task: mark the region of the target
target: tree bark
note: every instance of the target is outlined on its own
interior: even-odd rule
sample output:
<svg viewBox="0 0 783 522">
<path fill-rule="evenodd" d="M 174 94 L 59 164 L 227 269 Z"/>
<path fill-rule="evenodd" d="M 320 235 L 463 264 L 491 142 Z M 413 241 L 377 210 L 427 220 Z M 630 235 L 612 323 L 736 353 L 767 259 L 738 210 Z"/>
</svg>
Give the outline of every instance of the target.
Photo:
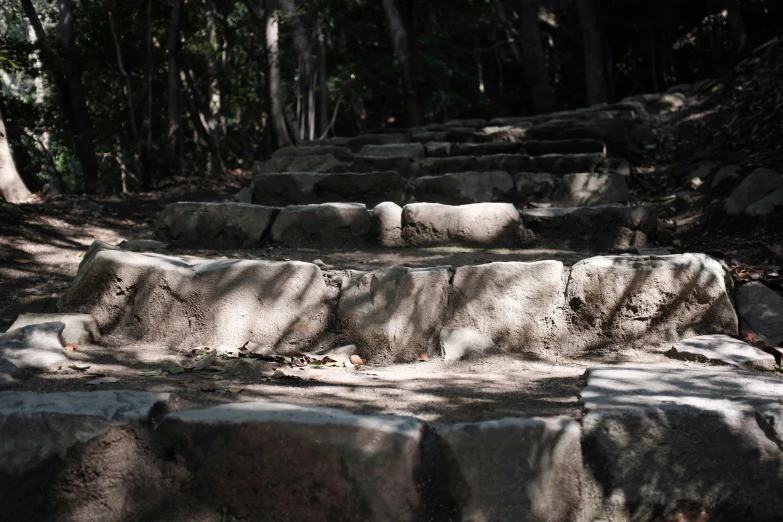
<svg viewBox="0 0 783 522">
<path fill-rule="evenodd" d="M 271 124 L 274 134 L 277 147 L 291 146 L 292 142 L 286 127 L 284 109 L 284 95 L 281 77 L 279 59 L 279 24 L 276 12 L 277 0 L 265 0 L 265 37 L 268 73 L 268 87 Z"/>
<path fill-rule="evenodd" d="M 138 4 L 139 20 L 139 27 L 141 35 L 142 49 L 142 63 L 144 82 L 142 101 L 142 121 L 140 135 L 142 152 L 140 162 L 142 166 L 140 180 L 144 189 L 148 189 L 151 184 L 150 174 L 152 169 L 152 108 L 153 104 L 152 85 L 152 40 L 151 27 L 152 23 L 151 14 L 151 0 L 140 0 Z"/>
<path fill-rule="evenodd" d="M 552 112 L 555 108 L 554 93 L 548 75 L 543 47 L 539 21 L 539 5 L 538 0 L 520 0 L 520 8 L 519 15 L 521 26 L 520 39 L 522 43 L 523 61 L 523 66 L 530 96 L 530 105 L 533 113 L 543 113 Z"/>
<path fill-rule="evenodd" d="M 606 74 L 606 63 L 604 53 L 604 43 L 594 0 L 580 0 L 575 3 L 582 33 L 587 101 L 591 105 L 608 101 L 608 84 Z"/>
<path fill-rule="evenodd" d="M 329 126 L 329 96 L 327 82 L 326 42 L 323 23 L 319 15 L 317 30 L 317 41 L 318 43 L 317 52 L 318 93 L 319 97 L 318 105 L 319 115 L 319 135 L 323 135 Z"/>
<path fill-rule="evenodd" d="M 45 31 L 31 0 L 21 0 L 23 8 L 36 36 L 36 43 L 40 51 L 41 61 L 53 78 L 62 108 L 68 122 L 74 145 L 74 149 L 82 167 L 85 190 L 92 193 L 97 187 L 98 163 L 95 155 L 87 110 L 78 67 L 70 55 L 74 50 L 75 35 L 73 29 L 73 20 L 69 0 L 58 0 L 61 36 L 66 57 L 64 71 L 60 66 L 57 58 L 47 44 Z"/>
<path fill-rule="evenodd" d="M 192 70 L 185 60 L 185 56 L 180 56 L 183 61 L 183 65 L 180 69 L 182 83 L 189 88 L 190 94 L 186 98 L 190 106 L 190 111 L 195 128 L 205 141 L 210 151 L 210 158 L 211 170 L 213 174 L 221 174 L 223 171 L 223 164 L 219 144 L 210 128 L 208 119 L 209 109 L 208 105 L 201 93 L 195 80 Z"/>
<path fill-rule="evenodd" d="M 207 58 L 209 73 L 209 83 L 207 121 L 210 134 L 219 150 L 222 139 L 222 130 L 219 123 L 222 101 L 219 80 L 221 69 L 221 64 L 217 57 L 218 50 L 222 47 L 219 42 L 218 33 L 218 14 L 213 0 L 207 0 L 206 7 L 206 20 L 207 32 L 210 44 L 210 49 Z M 219 174 L 222 170 L 222 162 L 210 161 L 209 170 L 213 176 Z"/>
<path fill-rule="evenodd" d="M 7 202 L 16 203 L 24 201 L 32 194 L 22 180 L 16 168 L 11 152 L 8 141 L 2 113 L 0 113 L 0 194 Z"/>
<path fill-rule="evenodd" d="M 417 88 L 412 69 L 408 41 L 408 36 L 395 0 L 383 0 L 383 5 L 389 31 L 402 77 L 405 103 L 409 126 L 420 126 L 423 122 L 418 96 Z"/>
<path fill-rule="evenodd" d="M 64 53 L 65 70 L 72 112 L 75 149 L 82 167 L 85 193 L 95 193 L 97 186 L 99 167 L 95 153 L 91 125 L 78 62 L 74 55 L 76 51 L 76 39 L 73 15 L 71 5 L 71 0 L 58 0 L 59 29 Z"/>
<path fill-rule="evenodd" d="M 315 99 L 314 86 L 314 69 L 312 47 L 306 30 L 300 17 L 294 0 L 280 0 L 281 5 L 292 23 L 294 31 L 294 44 L 299 55 L 300 73 L 300 90 L 303 102 L 301 106 L 300 133 L 300 138 L 314 139 L 315 128 L 314 123 L 314 107 Z"/>
<path fill-rule="evenodd" d="M 165 149 L 166 163 L 169 174 L 177 175 L 181 172 L 179 133 L 181 114 L 180 75 L 178 57 L 180 43 L 180 29 L 183 7 L 183 0 L 173 0 L 169 24 L 169 28 L 167 45 L 168 65 L 167 100 L 167 122 L 165 140 Z"/>
</svg>

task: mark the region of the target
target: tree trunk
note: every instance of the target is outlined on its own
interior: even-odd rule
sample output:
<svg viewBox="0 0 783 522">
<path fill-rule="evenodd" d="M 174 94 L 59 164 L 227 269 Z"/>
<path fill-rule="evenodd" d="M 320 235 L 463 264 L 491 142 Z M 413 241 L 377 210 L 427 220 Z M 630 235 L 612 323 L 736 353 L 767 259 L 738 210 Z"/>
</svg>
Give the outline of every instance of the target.
<svg viewBox="0 0 783 522">
<path fill-rule="evenodd" d="M 139 27 L 141 35 L 142 49 L 142 64 L 144 79 L 144 84 L 142 100 L 142 122 L 140 136 L 142 153 L 140 159 L 142 167 L 139 171 L 142 175 L 140 180 L 143 188 L 148 189 L 151 183 L 150 173 L 152 169 L 152 127 L 151 123 L 153 102 L 152 89 L 152 42 L 151 27 L 152 23 L 151 14 L 151 0 L 140 0 L 138 5 L 139 17 Z"/>
<path fill-rule="evenodd" d="M 2 114 L 0 112 L 0 194 L 7 202 L 16 203 L 24 201 L 32 195 L 19 175 L 12 156 L 8 141 Z"/>
<path fill-rule="evenodd" d="M 582 35 L 584 56 L 585 77 L 588 106 L 608 101 L 608 84 L 606 76 L 606 65 L 604 53 L 604 45 L 598 17 L 594 0 L 578 0 L 576 4 Z"/>
<path fill-rule="evenodd" d="M 277 0 L 265 0 L 265 40 L 267 53 L 268 79 L 268 85 L 271 125 L 274 132 L 277 148 L 291 146 L 292 142 L 287 130 L 284 111 L 284 95 L 280 71 L 278 38 L 279 34 L 279 24 L 276 12 Z"/>
<path fill-rule="evenodd" d="M 747 34 L 743 20 L 738 0 L 724 0 L 724 4 L 727 14 L 729 27 L 735 44 L 735 53 L 738 58 L 743 58 L 748 49 L 747 44 Z"/>
<path fill-rule="evenodd" d="M 181 114 L 180 74 L 177 56 L 179 51 L 180 41 L 180 29 L 183 7 L 183 0 L 173 0 L 169 24 L 169 29 L 167 46 L 168 64 L 167 109 L 167 120 L 165 149 L 166 161 L 169 175 L 178 175 L 181 171 L 179 133 Z"/>
<path fill-rule="evenodd" d="M 74 22 L 71 6 L 71 0 L 58 0 L 59 29 L 64 53 L 65 71 L 72 112 L 75 149 L 81 163 L 84 180 L 84 188 L 87 193 L 95 193 L 97 186 L 99 167 L 95 153 L 90 121 L 78 62 L 75 56 L 76 50 Z"/>
<path fill-rule="evenodd" d="M 218 52 L 223 49 L 218 36 L 218 13 L 213 0 L 207 0 L 206 11 L 206 22 L 210 48 L 207 58 L 209 72 L 208 117 L 207 121 L 212 138 L 219 148 L 222 140 L 222 128 L 220 124 L 220 118 L 222 102 L 219 79 L 221 74 L 222 64 L 218 57 Z M 210 171 L 212 175 L 218 174 L 223 167 L 216 162 L 210 161 Z"/>
<path fill-rule="evenodd" d="M 520 9 L 519 14 L 521 26 L 521 37 L 523 57 L 523 66 L 530 96 L 530 105 L 533 113 L 546 113 L 551 112 L 555 109 L 554 94 L 548 75 L 539 22 L 539 5 L 538 0 L 520 0 Z"/>
<path fill-rule="evenodd" d="M 294 0 L 280 0 L 281 5 L 292 23 L 294 31 L 294 43 L 299 56 L 300 72 L 300 80 L 299 85 L 301 96 L 300 117 L 300 139 L 306 136 L 310 139 L 314 139 L 314 122 L 312 118 L 314 111 L 314 96 L 313 56 L 309 37 L 300 17 Z"/>
<path fill-rule="evenodd" d="M 206 142 L 210 151 L 210 160 L 211 170 L 213 174 L 222 174 L 223 170 L 223 164 L 218 140 L 215 137 L 209 125 L 209 106 L 199 90 L 193 74 L 192 70 L 185 60 L 184 56 L 180 56 L 184 63 L 181 69 L 181 82 L 188 87 L 190 91 L 190 95 L 186 98 L 190 106 L 190 113 L 195 127 L 198 132 Z"/>
<path fill-rule="evenodd" d="M 329 96 L 327 84 L 326 43 L 323 22 L 319 16 L 317 31 L 317 43 L 318 41 L 317 56 L 318 90 L 319 98 L 318 105 L 319 115 L 319 135 L 323 135 L 326 130 L 329 126 Z"/>
<path fill-rule="evenodd" d="M 402 77 L 405 103 L 409 126 L 420 126 L 423 120 L 418 99 L 418 94 L 412 68 L 408 43 L 408 36 L 395 0 L 383 0 L 383 5 L 389 31 Z"/>
</svg>

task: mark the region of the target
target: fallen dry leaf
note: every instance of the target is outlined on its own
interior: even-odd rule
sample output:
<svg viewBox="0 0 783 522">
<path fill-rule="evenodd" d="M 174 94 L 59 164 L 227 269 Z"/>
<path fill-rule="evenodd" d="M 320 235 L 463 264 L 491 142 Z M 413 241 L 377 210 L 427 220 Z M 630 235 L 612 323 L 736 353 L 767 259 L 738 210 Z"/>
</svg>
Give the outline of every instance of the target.
<svg viewBox="0 0 783 522">
<path fill-rule="evenodd" d="M 85 371 L 91 367 L 90 365 L 83 365 L 73 364 L 69 366 L 69 368 L 80 371 Z"/>
<path fill-rule="evenodd" d="M 429 357 L 427 353 L 420 353 L 419 356 L 418 361 L 423 362 L 425 362 L 429 361 Z"/>
<path fill-rule="evenodd" d="M 175 375 L 182 373 L 186 370 L 185 369 L 182 365 L 178 364 L 175 364 L 168 366 L 166 370 L 170 373 L 170 374 Z"/>
<path fill-rule="evenodd" d="M 204 357 L 197 362 L 194 367 L 194 371 L 201 371 L 205 369 L 211 365 L 215 360 L 217 356 L 217 350 L 213 350 Z"/>
<path fill-rule="evenodd" d="M 12 261 L 17 264 L 24 265 L 28 264 L 33 263 L 33 260 L 27 259 L 19 258 Z"/>
<path fill-rule="evenodd" d="M 216 386 L 215 382 L 205 382 L 201 384 L 200 389 L 202 391 L 208 392 L 212 392 L 216 391 Z"/>
<path fill-rule="evenodd" d="M 74 343 L 70 344 L 65 347 L 65 350 L 71 352 L 76 351 L 77 345 Z"/>
<path fill-rule="evenodd" d="M 156 369 L 144 372 L 141 373 L 142 376 L 152 377 L 153 376 L 159 376 L 163 373 L 163 369 L 162 368 L 158 368 Z"/>
<path fill-rule="evenodd" d="M 287 377 L 287 374 L 283 371 L 279 369 L 276 369 L 272 375 L 272 378 L 282 378 Z"/>
<path fill-rule="evenodd" d="M 742 329 L 740 333 L 741 335 L 741 339 L 745 342 L 751 344 L 758 340 L 757 334 L 753 330 L 747 329 Z"/>
<path fill-rule="evenodd" d="M 227 389 L 230 393 L 235 394 L 237 394 L 241 392 L 246 388 L 242 387 L 228 387 Z"/>
<path fill-rule="evenodd" d="M 321 374 L 317 375 L 314 375 L 310 377 L 310 380 L 313 381 L 321 381 L 325 379 L 325 375 Z"/>
<path fill-rule="evenodd" d="M 355 354 L 350 356 L 350 362 L 355 365 L 363 365 L 365 362 L 361 357 Z"/>
</svg>

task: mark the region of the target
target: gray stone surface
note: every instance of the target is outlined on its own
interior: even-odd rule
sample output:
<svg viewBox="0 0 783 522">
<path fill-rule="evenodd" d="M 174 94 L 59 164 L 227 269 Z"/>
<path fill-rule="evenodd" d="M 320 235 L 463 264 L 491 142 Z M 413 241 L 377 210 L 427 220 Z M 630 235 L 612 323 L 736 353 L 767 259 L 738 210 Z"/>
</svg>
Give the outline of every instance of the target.
<svg viewBox="0 0 783 522">
<path fill-rule="evenodd" d="M 423 159 L 426 154 L 425 147 L 419 143 L 406 143 L 402 144 L 376 145 L 365 145 L 357 156 L 386 157 L 392 157 L 396 158 L 401 157 L 416 160 Z"/>
<path fill-rule="evenodd" d="M 450 361 L 462 360 L 489 354 L 498 351 L 497 345 L 493 342 L 492 338 L 472 328 L 456 327 L 458 328 L 442 328 L 440 332 L 439 341 L 440 356 L 445 360 Z"/>
<path fill-rule="evenodd" d="M 624 203 L 630 199 L 627 181 L 627 177 L 616 173 L 586 173 L 567 174 L 561 178 L 559 187 L 554 196 L 553 201 L 556 205 L 567 207 L 587 206 L 610 203 Z"/>
<path fill-rule="evenodd" d="M 673 346 L 668 355 L 675 359 L 690 360 L 717 363 L 748 369 L 775 370 L 775 359 L 773 355 L 766 353 L 758 348 L 735 338 L 724 335 L 705 335 L 680 341 Z"/>
<path fill-rule="evenodd" d="M 439 267 L 416 269 L 399 266 L 394 266 L 371 272 L 347 271 L 343 279 L 337 312 L 340 328 L 359 346 L 361 355 L 373 362 L 405 362 L 414 360 L 422 353 L 434 354 L 438 352 L 438 338 L 444 306 L 448 295 L 451 272 L 450 267 Z"/>
<path fill-rule="evenodd" d="M 168 248 L 168 244 L 160 241 L 149 239 L 130 239 L 132 240 L 122 241 L 119 245 L 120 249 L 138 252 L 147 252 L 166 253 Z"/>
<path fill-rule="evenodd" d="M 551 154 L 567 154 L 590 153 L 596 153 L 603 154 L 605 150 L 605 146 L 602 141 L 593 139 L 574 139 L 570 140 L 529 140 L 522 143 L 524 153 L 535 156 Z"/>
<path fill-rule="evenodd" d="M 383 171 L 393 171 L 403 178 L 408 179 L 415 176 L 418 171 L 418 162 L 412 159 L 405 157 L 360 156 L 357 156 L 351 166 L 351 171 L 361 173 Z"/>
<path fill-rule="evenodd" d="M 343 144 L 351 149 L 354 153 L 358 153 L 365 145 L 381 145 L 402 144 L 410 142 L 410 135 L 406 133 L 388 133 L 384 134 L 364 134 L 356 137 L 350 138 Z"/>
<path fill-rule="evenodd" d="M 257 162 L 254 166 L 253 175 L 289 172 L 306 172 L 321 173 L 337 171 L 346 169 L 351 165 L 350 161 L 343 161 L 339 159 L 332 154 L 321 154 L 323 155 L 301 156 L 285 156 L 274 158 L 262 163 Z"/>
<path fill-rule="evenodd" d="M 283 352 L 308 345 L 326 329 L 330 314 L 329 300 L 333 298 L 317 265 L 300 262 L 279 262 L 248 260 L 210 260 L 135 253 L 109 249 L 96 242 L 84 257 L 75 280 L 59 301 L 59 311 L 91 314 L 97 321 L 103 335 L 109 334 L 111 344 L 141 341 L 160 342 L 172 347 L 218 346 L 239 347 L 251 341 L 267 349 Z"/>
<path fill-rule="evenodd" d="M 341 161 L 349 162 L 353 160 L 354 155 L 349 148 L 333 145 L 300 145 L 296 146 L 283 147 L 277 150 L 271 155 L 273 159 L 285 157 L 312 156 L 322 156 L 326 154 L 330 154 Z"/>
<path fill-rule="evenodd" d="M 783 208 L 783 187 L 772 192 L 760 200 L 750 205 L 745 209 L 745 213 L 749 216 L 759 218 L 769 216 Z"/>
<path fill-rule="evenodd" d="M 319 204 L 286 207 L 278 214 L 270 231 L 269 237 L 272 242 L 288 247 L 318 246 L 323 247 L 352 247 L 361 246 L 373 241 L 372 234 L 372 216 L 363 203 L 325 203 Z"/>
<path fill-rule="evenodd" d="M 11 476 L 20 475 L 53 457 L 64 459 L 72 448 L 83 446 L 107 432 L 113 426 L 146 423 L 153 414 L 159 415 L 164 411 L 170 394 L 127 391 L 110 391 L 76 392 L 44 394 L 8 391 L 0 393 L 0 441 L 0 469 Z"/>
<path fill-rule="evenodd" d="M 450 174 L 439 176 L 426 176 L 417 178 L 414 182 L 414 194 L 417 201 L 433 203 L 439 203 L 455 205 L 486 202 L 502 202 L 511 200 L 514 187 L 512 179 L 508 173 L 500 171 L 493 172 L 466 172 Z"/>
<path fill-rule="evenodd" d="M 521 172 L 513 175 L 512 177 L 514 184 L 514 200 L 518 202 L 539 201 L 550 198 L 558 185 L 558 179 L 555 175 L 548 173 L 537 173 Z"/>
<path fill-rule="evenodd" d="M 170 241 L 197 242 L 201 245 L 214 245 L 244 247 L 260 244 L 279 209 L 265 206 L 240 203 L 209 203 L 181 202 L 167 205 L 162 212 L 156 225 L 156 233 L 162 238 Z"/>
<path fill-rule="evenodd" d="M 388 247 L 397 247 L 404 246 L 401 235 L 402 225 L 402 208 L 394 202 L 384 202 L 375 206 L 371 211 L 373 227 L 373 237 L 376 237 L 381 246 Z"/>
<path fill-rule="evenodd" d="M 47 322 L 22 327 L 5 333 L 0 334 L 0 360 L 4 360 L 12 364 L 19 370 L 44 370 L 53 368 L 69 362 L 63 351 L 64 345 L 62 335 L 65 325 L 60 322 Z"/>
<path fill-rule="evenodd" d="M 732 193 L 725 203 L 725 208 L 728 215 L 736 215 L 740 214 L 752 204 L 760 200 L 770 193 L 783 187 L 783 177 L 776 172 L 769 169 L 759 168 L 751 172 L 737 187 Z"/>
<path fill-rule="evenodd" d="M 451 156 L 479 156 L 499 154 L 517 154 L 522 146 L 518 143 L 512 142 L 490 142 L 486 143 L 456 143 L 451 147 Z"/>
<path fill-rule="evenodd" d="M 426 157 L 448 157 L 451 153 L 452 143 L 448 142 L 429 142 L 424 144 L 425 149 L 426 153 Z"/>
<path fill-rule="evenodd" d="M 232 513 L 245 517 L 273 520 L 319 521 L 330 520 L 353 521 L 421 521 L 423 506 L 422 496 L 418 489 L 424 479 L 421 468 L 421 448 L 425 429 L 423 423 L 413 418 L 392 416 L 360 416 L 333 409 L 293 405 L 266 401 L 225 405 L 209 409 L 180 412 L 166 416 L 160 429 L 167 438 L 182 441 L 174 449 L 176 455 L 187 462 L 192 470 L 191 493 L 196 504 L 216 497 Z"/>
<path fill-rule="evenodd" d="M 21 314 L 11 326 L 9 332 L 23 327 L 45 323 L 57 322 L 66 325 L 61 334 L 64 344 L 89 344 L 99 340 L 100 334 L 97 323 L 91 315 L 87 314 L 64 314 L 50 313 L 42 314 L 28 313 L 26 314 Z"/>
<path fill-rule="evenodd" d="M 234 200 L 236 202 L 249 204 L 252 203 L 253 195 L 253 190 L 249 187 L 244 187 L 235 195 Z"/>
<path fill-rule="evenodd" d="M 311 172 L 298 172 L 296 173 L 285 173 L 263 174 L 255 176 L 251 184 L 251 188 L 253 192 L 253 202 L 257 204 L 272 205 L 279 205 L 306 204 L 316 202 L 315 184 L 324 178 L 326 174 Z"/>
<path fill-rule="evenodd" d="M 480 203 L 458 206 L 450 206 L 433 203 L 416 203 L 403 206 L 402 223 L 402 237 L 405 242 L 414 246 L 437 245 L 498 246 L 515 245 L 519 243 L 521 222 L 519 213 L 512 204 L 502 203 Z"/>
<path fill-rule="evenodd" d="M 578 424 L 566 417 L 549 418 L 512 418 L 478 423 L 450 425 L 437 430 L 445 450 L 454 495 L 462 504 L 461 521 L 476 521 L 577 522 L 583 520 L 583 473 L 581 447 L 581 431 Z"/>
<path fill-rule="evenodd" d="M 651 206 L 629 207 L 600 206 L 596 207 L 545 208 L 521 210 L 521 215 L 525 228 L 533 231 L 540 245 L 555 244 L 560 248 L 600 252 L 615 249 L 627 249 L 645 247 L 652 243 L 657 227 L 657 207 Z"/>
<path fill-rule="evenodd" d="M 605 502 L 603 519 L 613 521 L 648 522 L 684 506 L 694 506 L 707 512 L 710 520 L 783 520 L 783 505 L 760 484 L 777 484 L 783 480 L 782 423 L 783 419 L 783 386 L 779 378 L 730 368 L 703 368 L 620 366 L 591 369 L 586 386 L 581 395 L 587 413 L 583 420 L 583 444 L 584 458 L 603 488 Z"/>
<path fill-rule="evenodd" d="M 751 282 L 738 287 L 736 302 L 742 326 L 750 328 L 763 340 L 775 346 L 783 340 L 783 297 L 760 282 Z"/>
<path fill-rule="evenodd" d="M 684 254 L 667 256 L 601 256 L 580 261 L 572 267 L 566 290 L 567 317 L 573 337 L 569 346 L 573 349 L 597 349 L 610 344 L 620 344 L 624 346 L 653 346 L 705 334 L 738 335 L 738 321 L 727 286 L 731 284 L 720 262 L 702 254 Z"/>
<path fill-rule="evenodd" d="M 453 279 L 446 324 L 448 328 L 470 328 L 491 339 L 498 348 L 504 351 L 517 353 L 530 352 L 545 354 L 560 347 L 565 335 L 563 264 L 557 261 L 543 261 L 534 263 L 512 262 L 499 262 L 480 265 L 470 265 L 457 268 Z"/>
<path fill-rule="evenodd" d="M 718 170 L 713 177 L 710 185 L 712 189 L 716 189 L 725 182 L 739 179 L 740 175 L 741 167 L 736 165 L 726 165 Z"/>
<path fill-rule="evenodd" d="M 316 173 L 288 173 L 256 176 L 252 184 L 255 202 L 273 205 L 292 205 L 337 202 L 360 202 L 371 206 L 384 201 L 403 202 L 406 182 L 397 171 L 374 171 L 373 172 L 320 174 Z"/>
</svg>

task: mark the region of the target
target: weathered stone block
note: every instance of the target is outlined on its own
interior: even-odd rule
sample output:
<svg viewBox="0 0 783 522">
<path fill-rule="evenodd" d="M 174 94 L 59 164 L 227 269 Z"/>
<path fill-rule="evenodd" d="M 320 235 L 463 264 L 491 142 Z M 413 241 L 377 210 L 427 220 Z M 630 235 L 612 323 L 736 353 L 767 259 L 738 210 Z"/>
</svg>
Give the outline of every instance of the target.
<svg viewBox="0 0 783 522">
<path fill-rule="evenodd" d="M 0 334 L 0 361 L 11 363 L 14 368 L 6 367 L 12 375 L 18 370 L 44 370 L 54 368 L 67 363 L 68 359 L 63 352 L 64 344 L 62 335 L 65 325 L 60 322 L 47 322 L 25 326 L 5 333 Z"/>
<path fill-rule="evenodd" d="M 13 331 L 23 327 L 45 323 L 54 322 L 63 323 L 65 327 L 62 333 L 63 342 L 67 344 L 88 344 L 97 341 L 100 335 L 97 323 L 93 317 L 88 314 L 61 314 L 51 313 L 41 314 L 28 313 L 19 315 L 15 322 L 11 326 L 8 331 Z"/>
<path fill-rule="evenodd" d="M 507 246 L 519 244 L 521 223 L 519 213 L 512 204 L 502 203 L 480 203 L 458 206 L 450 206 L 433 203 L 416 203 L 403 206 L 402 225 L 402 237 L 406 243 L 417 246 L 432 245 Z"/>
<path fill-rule="evenodd" d="M 289 247 L 317 246 L 324 247 L 360 246 L 373 241 L 371 215 L 363 203 L 325 203 L 312 205 L 290 206 L 285 208 L 278 214 L 270 231 L 270 241 Z"/>
<path fill-rule="evenodd" d="M 783 297 L 760 282 L 755 281 L 740 286 L 737 292 L 737 306 L 743 326 L 746 326 L 755 332 L 762 339 L 774 346 L 783 341 Z"/>
<path fill-rule="evenodd" d="M 554 196 L 553 203 L 565 207 L 574 207 L 587 206 L 610 203 L 626 203 L 630 198 L 627 181 L 627 177 L 616 173 L 591 173 L 587 172 L 564 175 L 561 179 L 559 187 Z"/>
<path fill-rule="evenodd" d="M 260 244 L 279 209 L 265 206 L 240 203 L 211 203 L 181 202 L 167 205 L 161 213 L 156 226 L 156 232 L 162 238 L 170 241 L 197 242 L 203 245 L 214 245 L 240 247 Z"/>
<path fill-rule="evenodd" d="M 388 247 L 397 247 L 404 246 L 401 235 L 402 225 L 402 208 L 398 205 L 392 202 L 383 202 L 374 207 L 371 212 L 373 225 L 373 236 L 376 237 L 381 246 Z"/>
<path fill-rule="evenodd" d="M 441 203 L 455 205 L 485 202 L 503 202 L 511 199 L 514 185 L 511 177 L 507 172 L 468 172 L 449 174 L 438 176 L 427 176 L 417 178 L 414 183 L 414 192 L 416 200 L 424 202 Z"/>
<path fill-rule="evenodd" d="M 360 151 L 359 156 L 363 157 L 367 156 L 372 157 L 399 158 L 405 158 L 413 160 L 423 159 L 426 153 L 423 145 L 419 143 L 404 143 L 402 144 L 374 145 L 365 145 Z"/>
</svg>

